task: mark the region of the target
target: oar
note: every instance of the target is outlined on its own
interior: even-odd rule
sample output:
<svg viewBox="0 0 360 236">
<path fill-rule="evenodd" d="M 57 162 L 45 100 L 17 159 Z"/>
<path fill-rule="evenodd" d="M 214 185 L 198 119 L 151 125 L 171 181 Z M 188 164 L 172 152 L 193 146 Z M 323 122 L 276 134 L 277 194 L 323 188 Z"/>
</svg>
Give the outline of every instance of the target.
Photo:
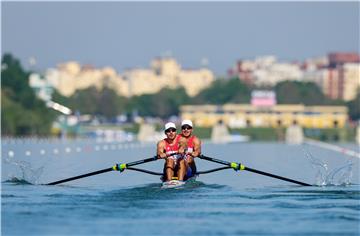
<svg viewBox="0 0 360 236">
<path fill-rule="evenodd" d="M 294 183 L 304 186 L 312 186 L 312 185 L 298 181 L 280 176 L 265 172 L 247 167 L 246 167 L 240 163 L 230 162 L 225 161 L 217 159 L 202 155 L 200 155 L 199 158 L 202 159 L 217 163 L 229 166 L 235 170 L 244 170 L 255 173 L 267 176 L 278 179 Z"/>
<path fill-rule="evenodd" d="M 155 156 L 154 157 L 137 161 L 132 162 L 128 163 L 121 164 L 117 164 L 112 167 L 96 171 L 81 175 L 65 179 L 53 182 L 46 184 L 47 185 L 54 185 L 62 183 L 67 182 L 74 180 L 91 176 L 96 175 L 107 172 L 114 171 L 118 171 L 122 172 L 124 170 L 128 167 L 137 165 L 149 162 L 158 160 L 158 158 L 159 157 Z"/>
</svg>

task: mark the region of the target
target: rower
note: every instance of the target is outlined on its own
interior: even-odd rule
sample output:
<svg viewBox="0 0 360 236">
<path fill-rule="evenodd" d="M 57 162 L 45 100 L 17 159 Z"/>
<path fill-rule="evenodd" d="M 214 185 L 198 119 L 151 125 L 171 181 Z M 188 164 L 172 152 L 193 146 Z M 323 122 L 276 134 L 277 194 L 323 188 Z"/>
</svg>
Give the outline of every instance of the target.
<svg viewBox="0 0 360 236">
<path fill-rule="evenodd" d="M 177 135 L 180 136 L 179 144 L 181 145 L 185 145 L 186 146 L 185 153 L 185 160 L 186 170 L 185 179 L 191 178 L 192 177 L 196 175 L 196 165 L 194 159 L 194 158 L 198 157 L 201 153 L 201 142 L 199 138 L 194 135 L 193 134 L 193 124 L 191 120 L 183 120 L 181 124 L 181 134 Z"/>
<path fill-rule="evenodd" d="M 157 147 L 157 154 L 159 158 L 165 159 L 164 172 L 164 176 L 163 180 L 170 181 L 176 176 L 179 181 L 183 181 L 186 172 L 186 168 L 185 161 L 183 155 L 179 154 L 179 141 L 181 137 L 176 135 L 176 126 L 173 122 L 169 122 L 165 124 L 165 131 L 166 138 L 158 142 Z"/>
</svg>

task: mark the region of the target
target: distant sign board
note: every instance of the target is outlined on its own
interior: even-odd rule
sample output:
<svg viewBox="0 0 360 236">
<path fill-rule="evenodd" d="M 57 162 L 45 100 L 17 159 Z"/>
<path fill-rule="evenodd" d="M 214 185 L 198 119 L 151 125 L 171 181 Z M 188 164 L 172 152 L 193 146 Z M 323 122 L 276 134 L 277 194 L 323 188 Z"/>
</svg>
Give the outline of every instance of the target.
<svg viewBox="0 0 360 236">
<path fill-rule="evenodd" d="M 276 95 L 274 91 L 255 90 L 251 92 L 251 105 L 256 106 L 271 106 L 276 105 Z"/>
</svg>

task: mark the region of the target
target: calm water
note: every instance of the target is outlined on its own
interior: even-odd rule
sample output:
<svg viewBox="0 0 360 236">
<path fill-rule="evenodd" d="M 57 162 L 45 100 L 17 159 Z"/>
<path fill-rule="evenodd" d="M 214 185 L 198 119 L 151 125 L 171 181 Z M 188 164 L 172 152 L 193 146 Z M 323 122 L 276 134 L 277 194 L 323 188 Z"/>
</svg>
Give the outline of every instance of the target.
<svg viewBox="0 0 360 236">
<path fill-rule="evenodd" d="M 99 144 L 89 141 L 76 142 L 42 142 L 24 143 L 18 142 L 2 143 L 2 210 L 1 219 L 3 235 L 202 235 L 360 235 L 360 208 L 359 159 L 347 157 L 338 153 L 309 146 L 294 146 L 278 143 L 255 143 L 218 145 L 204 144 L 203 154 L 224 160 L 242 162 L 245 166 L 313 184 L 317 183 L 320 174 L 331 176 L 328 180 L 336 184 L 350 182 L 350 185 L 311 187 L 304 187 L 248 172 L 236 172 L 231 169 L 199 176 L 197 181 L 179 189 L 161 189 L 159 177 L 128 170 L 122 173 L 110 172 L 74 181 L 58 186 L 45 186 L 41 184 L 110 167 L 115 163 L 124 163 L 151 157 L 154 153 L 154 146 L 141 146 L 137 144 Z M 136 167 L 157 171 L 162 169 L 163 160 L 141 165 Z M 198 170 L 206 170 L 221 166 L 202 160 L 197 160 Z M 306 157 L 306 153 L 311 155 L 318 161 L 327 164 L 327 173 L 317 167 Z M 344 147 L 356 150 L 357 146 L 349 144 Z M 351 162 L 352 166 L 339 169 Z M 29 184 L 22 180 L 34 183 Z"/>
</svg>

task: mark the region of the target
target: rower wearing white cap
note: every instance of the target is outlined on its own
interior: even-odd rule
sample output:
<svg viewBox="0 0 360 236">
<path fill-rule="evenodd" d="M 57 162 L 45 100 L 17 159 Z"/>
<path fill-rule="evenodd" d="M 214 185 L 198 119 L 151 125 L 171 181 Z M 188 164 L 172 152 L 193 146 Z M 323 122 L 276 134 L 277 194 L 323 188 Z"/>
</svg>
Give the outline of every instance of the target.
<svg viewBox="0 0 360 236">
<path fill-rule="evenodd" d="M 179 141 L 181 137 L 177 135 L 176 130 L 176 126 L 173 122 L 169 122 L 165 124 L 165 131 L 166 138 L 158 142 L 157 147 L 157 153 L 158 157 L 166 160 L 164 168 L 164 172 L 165 178 L 164 180 L 169 181 L 173 179 L 174 175 L 176 175 L 179 181 L 183 181 L 186 172 L 186 168 L 185 161 L 179 153 Z M 180 151 L 183 152 L 183 150 Z"/>
<path fill-rule="evenodd" d="M 193 124 L 191 120 L 183 120 L 181 124 L 181 128 L 182 132 L 178 135 L 182 138 L 179 141 L 180 146 L 185 145 L 186 145 L 185 152 L 185 158 L 186 170 L 187 170 L 184 178 L 187 179 L 195 175 L 196 173 L 196 167 L 195 163 L 194 158 L 199 156 L 201 153 L 201 142 L 199 138 L 192 134 L 193 128 Z"/>
</svg>

